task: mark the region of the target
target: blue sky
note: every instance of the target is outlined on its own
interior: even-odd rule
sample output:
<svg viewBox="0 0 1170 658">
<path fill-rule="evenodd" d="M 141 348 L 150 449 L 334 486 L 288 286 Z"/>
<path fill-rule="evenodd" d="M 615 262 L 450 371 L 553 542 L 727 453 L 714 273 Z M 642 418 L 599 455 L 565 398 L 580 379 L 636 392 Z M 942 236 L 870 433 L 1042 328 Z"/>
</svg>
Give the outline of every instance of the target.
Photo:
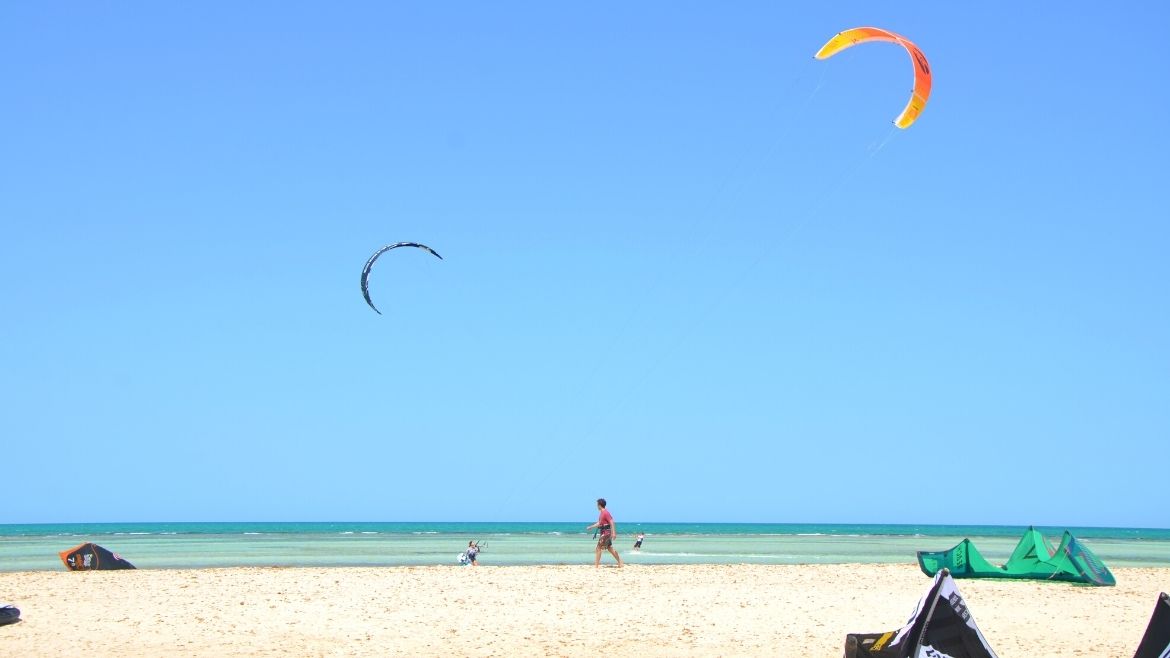
<svg viewBox="0 0 1170 658">
<path fill-rule="evenodd" d="M 1170 234 L 1166 214 L 1170 48 L 1162 33 L 1169 9 L 1155 3 L 735 3 L 651 2 L 630 6 L 551 3 L 66 3 L 11 3 L 1 10 L 0 325 L 4 522 L 240 520 L 591 520 L 598 495 L 625 521 L 902 522 L 1170 527 L 1164 487 L 1170 425 Z M 838 30 L 863 25 L 886 27 L 915 41 L 932 61 L 935 89 L 921 120 L 904 132 L 890 125 L 908 98 L 912 72 L 906 52 L 891 44 L 863 44 L 822 62 L 811 55 Z M 360 298 L 359 270 L 375 248 L 396 241 L 423 241 L 445 257 L 398 249 L 379 260 L 370 282 L 379 317 Z"/>
</svg>

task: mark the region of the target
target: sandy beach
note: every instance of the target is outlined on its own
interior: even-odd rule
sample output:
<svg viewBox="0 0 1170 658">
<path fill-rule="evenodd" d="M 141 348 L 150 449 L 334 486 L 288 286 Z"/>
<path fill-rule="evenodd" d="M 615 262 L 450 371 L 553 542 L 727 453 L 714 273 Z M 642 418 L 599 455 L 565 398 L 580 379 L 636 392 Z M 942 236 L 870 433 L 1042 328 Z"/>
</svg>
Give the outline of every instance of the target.
<svg viewBox="0 0 1170 658">
<path fill-rule="evenodd" d="M 630 565 L 620 570 L 612 566 L 321 568 L 248 568 L 71 573 L 67 572 L 0 572 L 0 600 L 21 607 L 23 622 L 0 628 L 0 655 L 16 657 L 84 655 L 90 658 L 133 656 L 794 656 L 841 656 L 845 633 L 893 630 L 903 624 L 931 581 L 911 565 L 750 565 L 652 566 Z M 1139 643 L 1159 592 L 1170 589 L 1170 568 L 1116 569 L 1117 587 L 1097 588 L 1044 582 L 961 580 L 958 584 L 984 634 L 1001 658 L 1088 656 L 1130 658 Z"/>
</svg>

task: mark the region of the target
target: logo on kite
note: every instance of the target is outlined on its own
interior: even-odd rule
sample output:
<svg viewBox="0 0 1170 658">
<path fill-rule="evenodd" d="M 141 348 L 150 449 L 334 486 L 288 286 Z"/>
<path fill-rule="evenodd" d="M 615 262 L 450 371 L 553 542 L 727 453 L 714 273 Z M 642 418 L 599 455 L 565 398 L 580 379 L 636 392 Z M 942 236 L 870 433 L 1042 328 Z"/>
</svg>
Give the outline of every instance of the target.
<svg viewBox="0 0 1170 658">
<path fill-rule="evenodd" d="M 370 272 L 375 262 L 380 256 L 386 252 L 399 247 L 413 247 L 425 250 L 441 260 L 442 258 L 439 254 L 429 247 L 420 243 L 408 242 L 401 242 L 384 246 L 377 250 L 367 261 L 363 269 L 361 276 L 361 290 L 366 303 L 379 314 L 381 314 L 372 301 L 368 289 L 368 280 Z"/>
<path fill-rule="evenodd" d="M 815 55 L 815 59 L 826 59 L 845 49 L 857 44 L 873 41 L 882 41 L 900 44 L 908 52 L 914 65 L 914 83 L 911 98 L 902 112 L 894 121 L 897 127 L 905 129 L 915 122 L 923 110 L 930 96 L 932 77 L 930 68 L 925 56 L 917 46 L 900 35 L 883 29 L 871 27 L 859 27 L 840 32 L 826 43 Z"/>
</svg>

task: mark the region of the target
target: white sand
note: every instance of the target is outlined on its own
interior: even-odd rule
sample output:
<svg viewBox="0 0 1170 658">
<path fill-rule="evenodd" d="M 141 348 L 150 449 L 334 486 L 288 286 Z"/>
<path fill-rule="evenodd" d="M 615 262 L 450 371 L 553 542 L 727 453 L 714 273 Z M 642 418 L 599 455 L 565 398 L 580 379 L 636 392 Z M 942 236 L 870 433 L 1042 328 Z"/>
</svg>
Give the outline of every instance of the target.
<svg viewBox="0 0 1170 658">
<path fill-rule="evenodd" d="M 931 581 L 911 565 L 691 566 L 628 565 L 624 568 L 583 566 L 514 567 L 272 568 L 0 573 L 0 600 L 21 607 L 23 622 L 0 628 L 0 657 L 68 656 L 101 657 L 215 656 L 699 656 L 840 657 L 846 633 L 890 631 L 902 626 Z M 1032 658 L 1081 656 L 1130 658 L 1142 637 L 1159 592 L 1170 591 L 1170 569 L 1115 569 L 1117 587 L 1098 588 L 1046 582 L 957 580 L 977 623 L 1000 658 Z"/>
</svg>

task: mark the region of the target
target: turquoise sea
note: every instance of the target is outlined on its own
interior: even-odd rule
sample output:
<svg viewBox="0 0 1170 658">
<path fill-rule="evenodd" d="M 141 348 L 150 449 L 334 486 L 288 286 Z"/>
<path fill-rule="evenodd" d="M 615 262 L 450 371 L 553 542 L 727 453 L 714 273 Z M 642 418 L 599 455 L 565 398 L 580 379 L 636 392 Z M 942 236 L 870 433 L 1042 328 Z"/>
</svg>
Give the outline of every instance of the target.
<svg viewBox="0 0 1170 658">
<path fill-rule="evenodd" d="M 344 522 L 331 523 L 237 522 L 229 523 L 136 523 L 0 525 L 0 571 L 64 570 L 57 553 L 83 542 L 93 541 L 117 553 L 140 568 L 168 569 L 249 566 L 356 566 L 457 565 L 457 556 L 472 538 L 486 545 L 479 558 L 482 565 L 592 564 L 594 543 L 585 523 L 525 522 L 500 523 Z M 915 551 L 947 549 L 966 537 L 971 537 L 985 557 L 997 564 L 1005 561 L 1025 528 L 1018 526 L 652 523 L 619 523 L 618 549 L 629 564 L 711 564 L 916 563 Z M 1083 541 L 1110 567 L 1170 567 L 1170 529 L 1066 528 Z M 1056 545 L 1065 528 L 1039 527 Z M 633 552 L 630 548 L 638 531 L 647 534 L 641 552 Z"/>
</svg>

